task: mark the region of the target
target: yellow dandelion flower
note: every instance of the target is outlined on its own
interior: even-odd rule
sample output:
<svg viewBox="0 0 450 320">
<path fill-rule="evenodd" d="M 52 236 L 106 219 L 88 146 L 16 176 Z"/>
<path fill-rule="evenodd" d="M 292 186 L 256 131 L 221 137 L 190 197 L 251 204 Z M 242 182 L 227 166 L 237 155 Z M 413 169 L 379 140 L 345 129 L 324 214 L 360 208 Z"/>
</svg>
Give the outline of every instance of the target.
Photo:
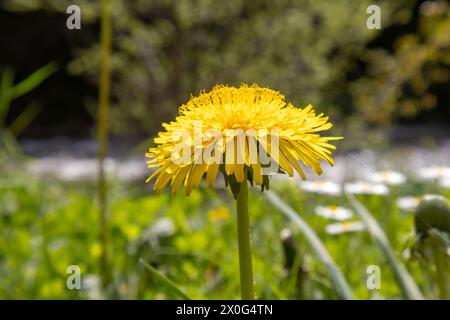
<svg viewBox="0 0 450 320">
<path fill-rule="evenodd" d="M 322 174 L 321 159 L 333 166 L 332 151 L 336 147 L 328 142 L 342 138 L 336 137 L 320 136 L 319 132 L 330 129 L 332 125 L 323 114 L 316 115 L 312 105 L 300 109 L 285 101 L 284 95 L 273 90 L 255 85 L 250 86 L 243 84 L 239 88 L 217 85 L 209 92 L 202 92 L 198 97 L 193 97 L 179 109 L 179 116 L 172 122 L 163 124 L 165 131 L 159 133 L 154 140 L 156 146 L 145 155 L 150 158 L 148 166 L 156 169 L 146 182 L 155 179 L 154 189 L 159 193 L 170 182 L 172 193 L 176 193 L 183 183 L 187 195 L 200 183 L 205 173 L 208 185 L 213 186 L 219 171 L 224 174 L 226 185 L 228 183 L 236 196 L 234 188 L 247 179 L 254 185 L 262 186 L 262 190 L 269 187 L 269 175 L 275 172 L 286 173 L 290 176 L 294 176 L 294 169 L 304 180 L 306 176 L 298 161 L 311 168 L 318 174 Z"/>
<path fill-rule="evenodd" d="M 208 217 L 211 221 L 215 222 L 228 220 L 230 217 L 231 216 L 229 210 L 225 207 L 216 207 L 218 208 L 211 209 L 208 213 Z"/>
</svg>

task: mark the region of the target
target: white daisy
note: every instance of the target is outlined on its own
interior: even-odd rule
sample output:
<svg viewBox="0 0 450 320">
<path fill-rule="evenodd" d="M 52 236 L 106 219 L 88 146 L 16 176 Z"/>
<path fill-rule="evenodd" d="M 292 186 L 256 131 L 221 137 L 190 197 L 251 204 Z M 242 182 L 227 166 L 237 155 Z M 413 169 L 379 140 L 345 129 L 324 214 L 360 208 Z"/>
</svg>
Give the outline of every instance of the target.
<svg viewBox="0 0 450 320">
<path fill-rule="evenodd" d="M 342 207 L 331 205 L 329 206 L 319 206 L 315 208 L 315 213 L 320 216 L 331 219 L 342 221 L 350 219 L 353 215 L 353 213 L 350 209 Z"/>
<path fill-rule="evenodd" d="M 353 194 L 367 194 L 382 195 L 386 195 L 389 191 L 388 187 L 384 184 L 380 183 L 371 183 L 363 181 L 356 181 L 358 182 L 346 183 L 344 187 L 346 192 Z"/>
<path fill-rule="evenodd" d="M 372 174 L 369 176 L 369 180 L 375 183 L 383 183 L 389 185 L 398 185 L 402 184 L 406 181 L 406 177 L 402 173 L 394 171 L 379 171 L 381 172 L 376 172 Z"/>
<path fill-rule="evenodd" d="M 450 178 L 445 178 L 440 180 L 440 185 L 441 187 L 446 189 L 450 189 Z"/>
<path fill-rule="evenodd" d="M 329 234 L 333 235 L 345 233 L 350 232 L 354 232 L 361 231 L 365 229 L 363 223 L 359 222 L 345 222 L 341 223 L 337 223 L 329 224 L 326 227 L 326 232 Z"/>
<path fill-rule="evenodd" d="M 174 223 L 172 219 L 168 217 L 162 217 L 155 221 L 153 225 L 150 227 L 149 232 L 152 235 L 165 237 L 173 235 L 175 231 L 175 227 Z"/>
<path fill-rule="evenodd" d="M 326 194 L 334 196 L 339 196 L 341 193 L 341 186 L 338 184 L 334 182 L 328 181 L 300 181 L 299 184 L 300 188 L 308 192 L 312 192 L 322 194 Z"/>
<path fill-rule="evenodd" d="M 414 211 L 418 205 L 420 201 L 420 197 L 406 196 L 405 197 L 401 197 L 396 200 L 396 203 L 398 207 L 402 210 L 407 211 Z"/>
<path fill-rule="evenodd" d="M 417 176 L 422 179 L 427 180 L 437 179 L 450 178 L 450 167 L 438 166 L 430 166 L 432 167 L 422 168 L 417 171 Z"/>
<path fill-rule="evenodd" d="M 426 194 L 421 198 L 424 200 L 425 200 L 429 201 L 438 199 L 441 200 L 447 200 L 444 196 L 437 194 Z"/>
</svg>

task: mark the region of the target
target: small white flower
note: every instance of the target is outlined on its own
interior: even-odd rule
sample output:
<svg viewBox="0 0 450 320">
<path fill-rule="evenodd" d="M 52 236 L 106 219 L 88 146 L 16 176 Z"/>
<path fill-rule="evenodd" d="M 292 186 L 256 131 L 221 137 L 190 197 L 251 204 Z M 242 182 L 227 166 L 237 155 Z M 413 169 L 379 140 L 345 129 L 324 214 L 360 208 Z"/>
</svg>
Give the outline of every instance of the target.
<svg viewBox="0 0 450 320">
<path fill-rule="evenodd" d="M 402 184 L 406 181 L 406 177 L 402 173 L 394 171 L 379 171 L 381 172 L 376 172 L 372 174 L 369 176 L 369 180 L 375 183 L 383 183 L 389 185 L 398 185 Z"/>
<path fill-rule="evenodd" d="M 359 222 L 345 222 L 341 223 L 337 223 L 329 224 L 326 227 L 326 232 L 329 234 L 333 235 L 345 233 L 350 232 L 354 232 L 361 231 L 365 229 L 363 223 Z"/>
<path fill-rule="evenodd" d="M 154 222 L 150 229 L 150 233 L 157 236 L 161 236 L 165 237 L 173 235 L 175 231 L 175 227 L 174 223 L 172 219 L 168 217 L 162 217 Z"/>
<path fill-rule="evenodd" d="M 422 179 L 427 180 L 437 179 L 450 178 L 450 167 L 438 166 L 430 166 L 432 167 L 423 168 L 418 170 L 417 172 L 417 176 Z"/>
<path fill-rule="evenodd" d="M 425 194 L 422 198 L 422 199 L 427 201 L 436 200 L 447 200 L 444 196 L 437 194 Z"/>
<path fill-rule="evenodd" d="M 341 186 L 338 184 L 334 182 L 328 181 L 300 181 L 299 184 L 300 188 L 306 191 L 311 192 L 322 194 L 326 194 L 334 196 L 339 196 L 341 193 Z"/>
<path fill-rule="evenodd" d="M 420 197 L 406 196 L 405 197 L 401 197 L 396 200 L 396 203 L 398 207 L 402 210 L 407 211 L 411 211 L 415 210 L 418 205 L 420 201 Z"/>
<path fill-rule="evenodd" d="M 398 207 L 403 210 L 406 211 L 414 211 L 417 207 L 419 204 L 421 200 L 446 199 L 446 198 L 441 195 L 433 194 L 425 194 L 424 196 L 418 197 L 409 196 L 403 197 L 398 198 L 396 202 Z"/>
<path fill-rule="evenodd" d="M 440 185 L 441 187 L 446 189 L 450 189 L 450 178 L 444 178 L 446 179 L 441 179 L 440 181 Z"/>
<path fill-rule="evenodd" d="M 353 194 L 367 194 L 382 195 L 386 195 L 389 191 L 388 187 L 384 184 L 380 183 L 371 183 L 363 181 L 358 181 L 356 182 L 350 183 L 346 183 L 344 188 L 346 192 Z"/>
<path fill-rule="evenodd" d="M 315 213 L 320 216 L 331 219 L 342 221 L 350 219 L 353 215 L 353 213 L 350 209 L 342 207 L 336 206 L 330 205 L 332 206 L 319 206 L 315 208 Z"/>
</svg>

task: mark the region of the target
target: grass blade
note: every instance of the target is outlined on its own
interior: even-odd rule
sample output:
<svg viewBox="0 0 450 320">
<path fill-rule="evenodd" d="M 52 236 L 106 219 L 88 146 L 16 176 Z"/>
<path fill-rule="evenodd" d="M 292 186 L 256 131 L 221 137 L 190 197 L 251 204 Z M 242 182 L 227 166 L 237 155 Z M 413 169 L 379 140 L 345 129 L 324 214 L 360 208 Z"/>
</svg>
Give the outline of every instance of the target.
<svg viewBox="0 0 450 320">
<path fill-rule="evenodd" d="M 6 67 L 2 72 L 0 83 L 0 128 L 3 128 L 6 122 L 6 116 L 9 110 L 11 101 L 12 100 L 11 93 L 11 88 L 13 87 L 14 77 L 14 71 L 10 68 Z"/>
<path fill-rule="evenodd" d="M 11 131 L 7 129 L 3 130 L 2 131 L 0 127 L 0 161 L 4 158 L 14 158 L 16 161 L 24 156 L 22 152 L 21 153 L 21 148 Z"/>
<path fill-rule="evenodd" d="M 328 271 L 332 283 L 340 299 L 353 299 L 353 293 L 348 283 L 338 267 L 333 260 L 322 242 L 315 232 L 311 228 L 297 213 L 297 212 L 288 205 L 274 193 L 268 190 L 265 194 L 266 198 L 287 217 L 293 221 L 304 235 L 319 260 L 324 263 Z"/>
<path fill-rule="evenodd" d="M 190 298 L 169 279 L 164 275 L 147 263 L 142 259 L 139 259 L 140 263 L 143 264 L 150 273 L 153 278 L 158 281 L 165 285 L 170 291 L 170 292 L 184 300 L 190 300 Z"/>
<path fill-rule="evenodd" d="M 17 137 L 20 133 L 22 133 L 36 117 L 42 109 L 42 105 L 33 102 L 25 108 L 22 112 L 12 123 L 9 128 L 13 134 L 13 135 Z"/>
<path fill-rule="evenodd" d="M 42 67 L 37 70 L 25 79 L 17 84 L 12 88 L 12 95 L 11 93 L 12 98 L 17 98 L 26 94 L 34 89 L 38 86 L 49 77 L 58 70 L 57 63 L 50 63 Z"/>
<path fill-rule="evenodd" d="M 347 198 L 359 217 L 365 225 L 369 233 L 378 245 L 385 256 L 394 273 L 396 279 L 406 299 L 415 300 L 423 300 L 424 298 L 418 287 L 407 270 L 400 261 L 398 261 L 394 254 L 387 237 L 377 222 L 366 208 L 351 194 L 346 194 Z"/>
</svg>

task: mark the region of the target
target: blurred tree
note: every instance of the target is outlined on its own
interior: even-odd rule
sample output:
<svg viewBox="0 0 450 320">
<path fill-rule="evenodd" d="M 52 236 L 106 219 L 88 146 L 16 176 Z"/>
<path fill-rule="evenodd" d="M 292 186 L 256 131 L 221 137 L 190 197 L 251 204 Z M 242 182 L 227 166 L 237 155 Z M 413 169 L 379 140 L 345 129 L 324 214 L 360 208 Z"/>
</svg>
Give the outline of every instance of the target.
<svg viewBox="0 0 450 320">
<path fill-rule="evenodd" d="M 366 50 L 362 58 L 367 64 L 367 69 L 358 80 L 351 84 L 353 101 L 356 112 L 364 119 L 371 123 L 382 124 L 389 124 L 401 117 L 410 118 L 415 117 L 419 112 L 435 108 L 438 104 L 438 100 L 432 89 L 433 85 L 448 84 L 450 79 L 450 7 L 446 1 L 426 1 L 418 6 L 419 13 L 417 24 L 417 32 L 404 34 L 394 40 L 393 50 L 377 47 L 371 50 Z M 440 102 L 442 106 L 448 108 L 449 99 Z"/>
<path fill-rule="evenodd" d="M 142 0 L 128 1 L 112 0 L 115 35 L 113 46 L 112 117 L 113 131 L 127 133 L 153 133 L 159 129 L 161 121 L 173 118 L 178 107 L 192 95 L 217 83 L 235 85 L 244 82 L 277 88 L 300 106 L 311 103 L 320 110 L 331 114 L 334 119 L 353 114 L 358 123 L 386 124 L 394 117 L 413 115 L 421 108 L 425 109 L 437 104 L 436 98 L 426 90 L 436 81 L 448 81 L 449 31 L 448 7 L 440 2 L 420 17 L 420 30 L 410 35 L 400 35 L 394 49 L 368 46 L 393 25 L 403 25 L 415 18 L 413 11 L 420 6 L 416 0 L 382 1 L 365 0 L 361 1 L 265 0 L 256 1 L 234 0 L 221 1 L 203 0 Z M 97 32 L 99 7 L 97 2 L 82 0 L 4 0 L 2 5 L 9 10 L 46 10 L 64 13 L 68 5 L 76 3 L 82 8 L 82 28 L 91 28 L 91 32 Z M 74 58 L 68 67 L 71 73 L 84 76 L 95 85 L 99 68 L 99 44 L 94 42 L 89 48 L 73 48 Z M 378 4 L 382 11 L 382 30 L 370 30 L 366 27 L 367 7 L 371 4 Z M 95 102 L 87 102 L 92 108 Z"/>
</svg>

